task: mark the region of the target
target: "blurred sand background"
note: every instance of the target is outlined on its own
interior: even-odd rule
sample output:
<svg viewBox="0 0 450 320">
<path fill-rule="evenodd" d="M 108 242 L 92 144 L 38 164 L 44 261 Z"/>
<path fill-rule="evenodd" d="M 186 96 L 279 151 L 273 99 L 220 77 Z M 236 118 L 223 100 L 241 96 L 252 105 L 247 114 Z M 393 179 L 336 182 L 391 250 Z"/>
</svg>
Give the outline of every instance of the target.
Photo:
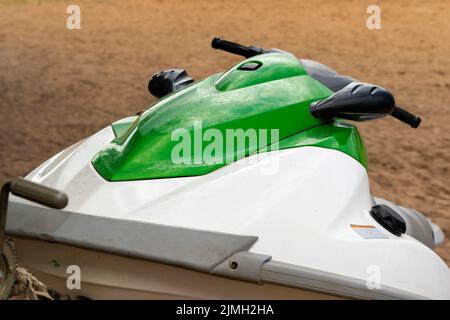
<svg viewBox="0 0 450 320">
<path fill-rule="evenodd" d="M 25 174 L 55 153 L 117 120 L 142 109 L 154 100 L 147 92 L 147 81 L 150 74 L 166 68 L 183 67 L 197 79 L 222 71 L 239 61 L 239 57 L 210 49 L 211 38 L 216 35 L 238 42 L 285 49 L 300 57 L 317 60 L 359 80 L 378 84 L 394 91 L 398 104 L 423 117 L 421 128 L 414 130 L 392 118 L 359 125 L 369 150 L 369 171 L 373 193 L 403 205 L 418 209 L 438 223 L 450 238 L 450 0 L 414 1 L 307 1 L 294 0 L 270 1 L 199 0 L 181 1 L 156 0 L 152 1 L 64 1 L 0 0 L 0 135 L 0 181 Z M 366 9 L 369 4 L 379 4 L 382 11 L 382 30 L 369 31 L 366 27 Z M 67 30 L 66 25 L 66 7 L 73 2 L 81 7 L 81 30 Z M 450 240 L 436 250 L 450 264 Z"/>
</svg>

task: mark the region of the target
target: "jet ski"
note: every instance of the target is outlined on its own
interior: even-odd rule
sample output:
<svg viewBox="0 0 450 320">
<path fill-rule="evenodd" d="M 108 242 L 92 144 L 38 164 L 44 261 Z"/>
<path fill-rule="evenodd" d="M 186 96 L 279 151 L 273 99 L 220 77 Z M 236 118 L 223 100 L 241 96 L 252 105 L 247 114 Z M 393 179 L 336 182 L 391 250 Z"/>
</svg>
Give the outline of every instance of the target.
<svg viewBox="0 0 450 320">
<path fill-rule="evenodd" d="M 2 188 L 0 288 L 5 292 L 12 286 L 16 261 L 49 287 L 62 293 L 94 299 L 450 299 L 450 274 L 448 266 L 432 249 L 444 240 L 443 230 L 419 212 L 374 196 L 369 189 L 367 149 L 355 123 L 392 116 L 414 128 L 419 126 L 421 119 L 397 105 L 393 94 L 384 88 L 345 76 L 318 62 L 298 58 L 286 51 L 242 45 L 214 37 L 211 46 L 246 58 L 226 71 L 196 82 L 183 68 L 158 72 L 149 79 L 148 90 L 159 99 L 143 111 L 120 120 L 53 156 L 24 177 L 9 182 Z"/>
</svg>

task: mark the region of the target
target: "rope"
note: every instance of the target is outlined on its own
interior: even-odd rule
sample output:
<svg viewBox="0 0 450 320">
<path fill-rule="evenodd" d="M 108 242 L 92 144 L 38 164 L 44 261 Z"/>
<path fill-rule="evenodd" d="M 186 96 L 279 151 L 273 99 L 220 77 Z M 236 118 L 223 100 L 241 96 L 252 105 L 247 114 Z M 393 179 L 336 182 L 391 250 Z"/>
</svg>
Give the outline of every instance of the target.
<svg viewBox="0 0 450 320">
<path fill-rule="evenodd" d="M 34 276 L 25 269 L 20 267 L 18 267 L 16 271 L 16 280 L 10 294 L 9 300 L 67 300 L 71 298 L 67 295 L 60 295 L 55 291 L 48 288 Z"/>
</svg>

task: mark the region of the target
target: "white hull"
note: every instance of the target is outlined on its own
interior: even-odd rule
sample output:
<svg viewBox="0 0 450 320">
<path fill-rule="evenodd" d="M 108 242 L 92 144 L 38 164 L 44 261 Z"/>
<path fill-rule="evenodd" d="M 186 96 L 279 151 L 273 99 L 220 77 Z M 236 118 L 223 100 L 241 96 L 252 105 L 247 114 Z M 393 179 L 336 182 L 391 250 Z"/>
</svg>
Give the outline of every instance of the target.
<svg viewBox="0 0 450 320">
<path fill-rule="evenodd" d="M 86 249 L 65 250 L 60 245 L 43 242 L 27 243 L 18 240 L 18 251 L 23 264 L 42 277 L 59 277 L 59 281 L 48 280 L 56 286 L 67 277 L 64 268 L 52 268 L 48 262 L 56 257 L 66 264 L 78 264 L 82 269 L 85 288 L 111 287 L 115 293 L 119 287 L 130 291 L 121 298 L 134 297 L 140 292 L 157 297 L 216 298 L 293 298 L 310 297 L 303 291 L 268 285 L 274 283 L 289 286 L 295 281 L 297 288 L 324 288 L 326 292 L 339 292 L 351 286 L 347 296 L 374 298 L 413 298 L 450 299 L 450 273 L 446 264 L 432 249 L 440 236 L 425 219 L 412 211 L 390 204 L 395 210 L 408 212 L 408 231 L 400 236 L 393 235 L 371 216 L 370 210 L 376 203 L 370 192 L 367 171 L 358 161 L 339 151 L 315 147 L 302 147 L 267 153 L 264 159 L 254 162 L 250 156 L 204 176 L 137 181 L 107 182 L 101 178 L 89 162 L 99 149 L 114 138 L 111 128 L 106 128 L 86 140 L 63 151 L 33 171 L 26 179 L 66 192 L 70 202 L 64 211 L 55 212 L 12 196 L 7 231 L 10 235 L 52 241 Z M 244 261 L 251 261 L 250 265 L 239 272 L 227 269 L 226 260 L 240 252 L 247 252 Z M 210 275 L 223 275 L 265 284 L 261 286 Z M 112 293 L 82 293 L 95 298 L 121 297 Z M 375 294 L 365 284 L 373 279 L 383 294 Z M 369 226 L 373 232 L 368 237 L 352 226 Z M 127 265 L 117 268 L 118 260 Z M 188 269 L 175 268 L 168 265 L 181 266 Z M 176 270 L 168 278 L 169 270 Z"/>
<path fill-rule="evenodd" d="M 20 264 L 31 272 L 47 285 L 61 293 L 68 294 L 74 297 L 79 296 L 87 297 L 91 299 L 337 299 L 338 297 L 321 293 L 269 284 L 256 284 L 226 278 L 157 263 L 124 257 L 58 244 L 16 238 L 15 243 L 19 256 Z M 81 270 L 81 289 L 68 289 L 67 280 L 70 275 L 66 271 L 69 265 L 78 265 Z"/>
</svg>

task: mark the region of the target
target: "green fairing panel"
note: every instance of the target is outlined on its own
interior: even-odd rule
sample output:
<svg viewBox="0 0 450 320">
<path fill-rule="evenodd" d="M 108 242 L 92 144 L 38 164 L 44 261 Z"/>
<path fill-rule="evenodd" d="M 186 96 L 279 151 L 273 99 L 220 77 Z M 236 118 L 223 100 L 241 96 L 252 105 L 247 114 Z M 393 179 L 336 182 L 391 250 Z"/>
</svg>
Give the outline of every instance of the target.
<svg viewBox="0 0 450 320">
<path fill-rule="evenodd" d="M 216 85 L 217 90 L 224 91 L 239 89 L 282 79 L 299 76 L 307 75 L 307 73 L 297 58 L 290 54 L 285 53 L 281 54 L 274 54 L 257 56 L 240 63 L 226 72 L 217 80 Z M 243 71 L 238 69 L 242 68 L 240 67 L 253 62 L 263 65 L 255 71 Z"/>
<path fill-rule="evenodd" d="M 136 119 L 117 123 L 112 127 L 117 137 L 97 153 L 92 162 L 99 174 L 107 180 L 116 181 L 191 176 L 206 174 L 242 157 L 262 150 L 272 143 L 283 140 L 325 123 L 312 117 L 309 111 L 309 103 L 327 97 L 333 93 L 307 74 L 298 59 L 287 53 L 271 53 L 254 57 L 238 64 L 225 73 L 214 75 L 159 100 Z M 215 139 L 209 141 L 201 138 L 207 129 L 216 129 L 226 141 L 227 129 L 251 129 L 255 130 L 266 129 L 268 133 L 268 140 L 255 142 L 249 139 L 242 148 L 240 143 L 234 143 L 234 148 L 224 147 L 221 151 L 222 162 L 216 163 L 205 163 L 202 157 L 204 149 Z M 173 163 L 172 154 L 175 147 L 180 144 L 180 135 L 172 136 L 181 129 L 187 136 L 191 151 L 189 163 Z M 241 65 L 255 60 L 262 65 L 255 71 L 238 70 Z M 202 131 L 194 128 L 194 122 L 198 125 L 201 120 Z M 271 129 L 278 129 L 278 136 L 271 136 Z"/>
<path fill-rule="evenodd" d="M 321 125 L 291 136 L 279 142 L 279 150 L 284 149 L 308 146 L 322 147 L 337 150 L 347 154 L 355 159 L 363 165 L 367 170 L 368 164 L 368 157 L 364 142 L 356 127 L 346 122 L 336 122 Z"/>
<path fill-rule="evenodd" d="M 111 126 L 113 130 L 115 137 L 119 137 L 125 135 L 127 131 L 133 123 L 134 122 L 135 122 L 138 117 L 139 116 L 131 116 L 117 121 L 112 124 Z"/>
</svg>

